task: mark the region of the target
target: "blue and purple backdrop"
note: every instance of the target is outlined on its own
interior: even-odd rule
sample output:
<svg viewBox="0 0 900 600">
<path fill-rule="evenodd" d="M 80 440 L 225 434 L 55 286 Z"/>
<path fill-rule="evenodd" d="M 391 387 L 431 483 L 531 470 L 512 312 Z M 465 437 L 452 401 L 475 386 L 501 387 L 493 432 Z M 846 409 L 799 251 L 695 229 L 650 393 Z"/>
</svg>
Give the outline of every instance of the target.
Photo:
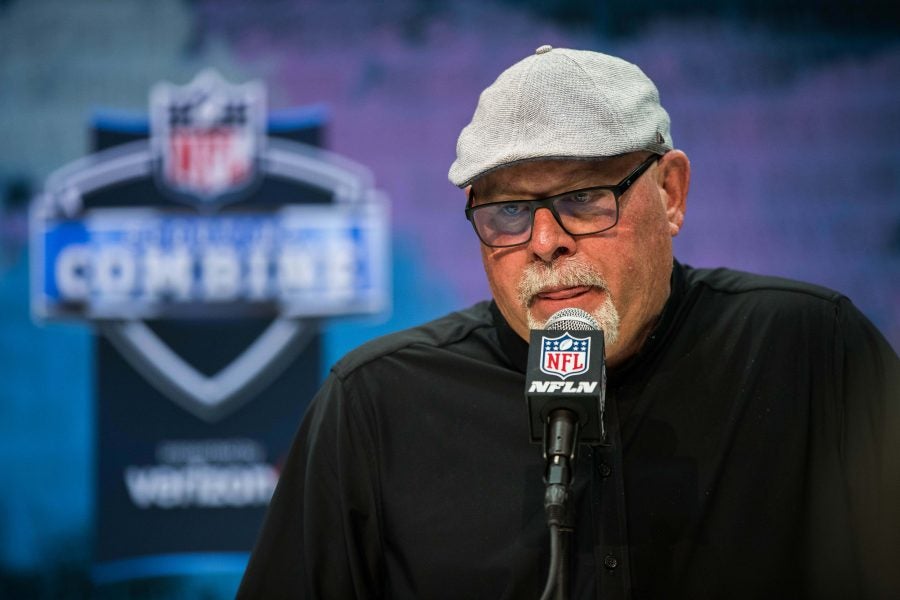
<svg viewBox="0 0 900 600">
<path fill-rule="evenodd" d="M 676 241 L 676 256 L 695 266 L 726 266 L 807 280 L 843 291 L 877 324 L 896 349 L 900 346 L 900 20 L 889 2 L 865 0 L 848 13 L 835 1 L 800 3 L 695 0 L 665 3 L 664 13 L 646 1 L 567 0 L 554 3 L 472 0 L 445 3 L 423 0 L 274 0 L 252 3 L 235 0 L 78 0 L 5 0 L 0 7 L 0 378 L 0 597 L 80 598 L 89 595 L 88 570 L 94 514 L 92 337 L 85 325 L 35 325 L 29 317 L 26 204 L 52 170 L 88 152 L 87 125 L 94 109 L 145 110 L 147 91 L 159 79 L 185 83 L 204 67 L 215 67 L 233 82 L 260 79 L 268 86 L 270 109 L 320 104 L 329 115 L 325 146 L 370 168 L 392 202 L 394 293 L 392 314 L 381 320 L 336 322 L 326 330 L 324 367 L 365 339 L 420 322 L 488 296 L 475 238 L 463 216 L 464 196 L 445 179 L 457 136 L 474 109 L 478 94 L 503 69 L 544 44 L 600 50 L 637 62 L 657 84 L 670 115 L 674 140 L 692 159 L 693 181 L 685 227 Z M 230 597 L 240 573 L 211 581 L 147 582 L 129 597 Z M 123 597 L 124 590 L 107 590 L 98 597 Z"/>
</svg>

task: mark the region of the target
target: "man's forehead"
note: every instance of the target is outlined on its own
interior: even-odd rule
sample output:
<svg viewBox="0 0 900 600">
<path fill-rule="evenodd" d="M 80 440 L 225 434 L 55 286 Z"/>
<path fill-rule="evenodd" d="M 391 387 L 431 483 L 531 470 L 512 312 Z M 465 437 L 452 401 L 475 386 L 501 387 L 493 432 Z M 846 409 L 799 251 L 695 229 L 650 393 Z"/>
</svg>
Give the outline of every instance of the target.
<svg viewBox="0 0 900 600">
<path fill-rule="evenodd" d="M 560 187 L 564 188 L 568 185 L 576 185 L 587 180 L 594 180 L 589 185 L 599 185 L 607 183 L 616 183 L 615 178 L 620 175 L 624 167 L 631 164 L 638 153 L 592 159 L 543 159 L 524 161 L 496 169 L 473 181 L 473 191 L 481 198 L 496 196 L 509 196 L 551 193 Z"/>
</svg>

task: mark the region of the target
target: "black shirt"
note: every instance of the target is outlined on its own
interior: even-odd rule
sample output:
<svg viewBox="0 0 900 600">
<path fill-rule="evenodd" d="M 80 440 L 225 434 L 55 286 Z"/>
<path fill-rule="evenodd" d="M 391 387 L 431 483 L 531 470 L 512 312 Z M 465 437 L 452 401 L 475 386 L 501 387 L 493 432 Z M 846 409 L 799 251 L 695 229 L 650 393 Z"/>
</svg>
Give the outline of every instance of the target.
<svg viewBox="0 0 900 600">
<path fill-rule="evenodd" d="M 576 521 L 571 563 L 571 598 L 822 598 L 899 597 L 900 532 L 900 360 L 883 338 L 847 298 L 819 287 L 725 270 L 698 270 L 674 264 L 671 295 L 657 326 L 639 354 L 609 375 L 607 402 L 611 445 L 579 449 L 574 487 Z M 528 344 L 514 333 L 492 303 L 483 303 L 433 322 L 367 343 L 336 364 L 304 419 L 284 469 L 264 527 L 241 586 L 238 598 L 538 598 L 547 575 L 550 543 L 543 509 L 543 462 L 540 446 L 530 444 L 523 386 Z"/>
</svg>

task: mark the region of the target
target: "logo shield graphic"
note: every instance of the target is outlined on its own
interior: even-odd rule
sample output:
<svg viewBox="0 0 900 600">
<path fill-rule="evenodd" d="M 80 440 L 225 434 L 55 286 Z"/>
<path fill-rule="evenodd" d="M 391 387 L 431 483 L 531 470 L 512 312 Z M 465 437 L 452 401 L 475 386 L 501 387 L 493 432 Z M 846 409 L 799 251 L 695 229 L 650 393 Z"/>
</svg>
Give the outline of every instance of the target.
<svg viewBox="0 0 900 600">
<path fill-rule="evenodd" d="M 577 338 L 567 332 L 562 335 L 554 338 L 542 336 L 541 347 L 540 370 L 549 375 L 557 376 L 563 379 L 586 372 L 590 363 L 590 338 Z"/>
<path fill-rule="evenodd" d="M 251 82 L 241 85 L 229 85 L 214 70 L 206 70 L 185 86 L 178 86 L 165 82 L 157 84 L 151 92 L 150 105 L 152 147 L 156 162 L 155 174 L 160 187 L 183 200 L 202 205 L 221 204 L 248 190 L 259 178 L 257 159 L 261 154 L 265 140 L 265 90 L 259 83 Z"/>
<path fill-rule="evenodd" d="M 140 374 L 173 402 L 204 421 L 214 422 L 234 412 L 281 373 L 317 333 L 322 317 L 381 313 L 388 305 L 387 201 L 374 188 L 369 171 L 351 161 L 314 147 L 285 139 L 267 138 L 261 128 L 266 121 L 261 84 L 230 85 L 208 71 L 184 87 L 161 83 L 152 90 L 151 137 L 113 146 L 68 165 L 53 173 L 32 207 L 32 312 L 38 319 L 89 319 Z M 272 318 L 255 339 L 215 373 L 203 372 L 184 359 L 149 325 L 147 320 L 225 318 Z M 292 204 L 257 206 L 251 201 L 240 204 L 255 183 L 263 184 L 276 177 L 280 186 L 297 185 Z M 157 190 L 154 202 L 136 207 L 126 193 L 116 204 L 118 190 L 127 187 Z M 196 208 L 172 205 L 173 197 Z"/>
</svg>

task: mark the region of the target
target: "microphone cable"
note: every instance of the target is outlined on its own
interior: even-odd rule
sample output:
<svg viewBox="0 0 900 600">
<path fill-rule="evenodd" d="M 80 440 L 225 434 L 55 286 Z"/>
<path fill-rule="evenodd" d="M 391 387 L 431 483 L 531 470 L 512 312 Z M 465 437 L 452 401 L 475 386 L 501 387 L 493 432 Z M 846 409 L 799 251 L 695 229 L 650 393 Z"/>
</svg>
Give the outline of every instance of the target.
<svg viewBox="0 0 900 600">
<path fill-rule="evenodd" d="M 556 576 L 560 565 L 560 556 L 561 534 L 559 526 L 555 524 L 549 525 L 550 535 L 550 561 L 548 577 L 540 600 L 551 600 L 556 587 L 557 580 Z"/>
</svg>

